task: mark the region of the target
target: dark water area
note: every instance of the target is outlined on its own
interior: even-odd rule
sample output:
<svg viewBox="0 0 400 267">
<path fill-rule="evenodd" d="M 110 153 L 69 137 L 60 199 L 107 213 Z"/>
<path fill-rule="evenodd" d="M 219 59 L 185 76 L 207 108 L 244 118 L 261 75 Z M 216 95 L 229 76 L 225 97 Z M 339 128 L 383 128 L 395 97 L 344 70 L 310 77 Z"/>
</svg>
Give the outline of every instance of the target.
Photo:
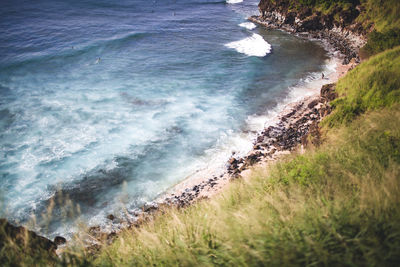
<svg viewBox="0 0 400 267">
<path fill-rule="evenodd" d="M 252 142 L 237 137 L 242 133 L 251 129 L 251 118 L 265 115 L 288 97 L 292 88 L 318 75 L 325 68 L 327 53 L 319 44 L 292 36 L 279 31 L 269 31 L 246 22 L 246 17 L 257 13 L 257 0 L 252 0 L 231 4 L 221 1 L 189 0 L 161 1 L 40 1 L 3 1 L 0 10 L 0 188 L 3 215 L 14 222 L 26 222 L 36 215 L 38 225 L 36 230 L 48 236 L 71 233 L 76 229 L 71 220 L 78 217 L 89 224 L 103 224 L 107 214 L 136 208 L 157 196 L 195 171 L 204 167 L 212 160 L 225 161 L 233 151 L 245 150 Z M 43 227 L 41 215 L 55 202 L 50 227 Z M 70 199 L 69 205 L 75 207 L 72 219 L 66 219 L 65 199 Z"/>
</svg>

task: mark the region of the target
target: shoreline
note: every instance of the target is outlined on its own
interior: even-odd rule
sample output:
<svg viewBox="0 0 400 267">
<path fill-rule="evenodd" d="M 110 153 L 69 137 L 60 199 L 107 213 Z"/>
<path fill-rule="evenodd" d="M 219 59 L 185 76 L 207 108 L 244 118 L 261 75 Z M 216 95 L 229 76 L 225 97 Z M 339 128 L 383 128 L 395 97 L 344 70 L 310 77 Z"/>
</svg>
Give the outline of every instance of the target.
<svg viewBox="0 0 400 267">
<path fill-rule="evenodd" d="M 312 94 L 307 96 L 303 96 L 299 99 L 283 104 L 280 111 L 274 117 L 268 119 L 275 122 L 268 124 L 264 120 L 264 129 L 258 132 L 252 141 L 253 147 L 246 155 L 242 156 L 232 155 L 225 165 L 226 169 L 222 174 L 216 175 L 211 174 L 206 177 L 200 178 L 195 175 L 190 176 L 172 187 L 153 201 L 143 206 L 142 211 L 147 212 L 157 210 L 159 206 L 166 205 L 175 205 L 182 207 L 189 205 L 199 200 L 209 198 L 219 193 L 232 180 L 237 178 L 244 171 L 261 162 L 264 163 L 274 161 L 279 158 L 282 154 L 288 154 L 302 143 L 300 139 L 306 136 L 312 123 L 321 121 L 321 119 L 330 113 L 330 109 L 329 102 L 334 99 L 327 99 L 320 94 L 325 85 L 328 85 L 329 91 L 332 95 L 334 90 L 334 85 L 338 80 L 359 63 L 357 59 L 348 60 L 348 55 L 344 54 L 328 40 L 325 38 L 322 39 L 310 34 L 302 35 L 286 29 L 277 27 L 271 27 L 252 16 L 247 19 L 264 27 L 275 29 L 279 29 L 291 34 L 314 41 L 321 41 L 329 56 L 329 61 L 325 66 L 334 63 L 335 65 L 334 71 L 327 76 L 313 81 L 322 85 L 317 88 L 311 88 Z M 301 132 L 291 143 L 278 148 L 272 143 L 265 145 L 268 140 L 261 140 L 262 137 L 270 138 L 274 139 L 277 135 L 284 139 L 286 134 L 294 129 L 293 126 Z M 271 134 L 267 133 L 268 129 L 274 129 L 275 133 Z"/>
<path fill-rule="evenodd" d="M 225 165 L 226 169 L 224 173 L 219 175 L 213 175 L 202 179 L 189 177 L 174 186 L 167 192 L 163 194 L 153 202 L 145 205 L 144 210 L 155 209 L 159 206 L 164 204 L 182 207 L 189 205 L 201 199 L 207 199 L 219 193 L 232 180 L 241 176 L 242 172 L 259 163 L 266 163 L 277 160 L 281 155 L 288 154 L 297 147 L 301 143 L 301 139 L 308 134 L 310 126 L 315 122 L 319 122 L 324 116 L 328 115 L 329 103 L 320 93 L 320 88 L 318 88 L 310 95 L 293 102 L 288 103 L 283 105 L 283 109 L 275 117 L 270 119 L 276 123 L 264 124 L 264 129 L 256 135 L 255 139 L 252 140 L 253 148 L 245 156 L 236 156 L 234 153 Z M 339 63 L 335 68 L 335 71 L 328 76 L 315 81 L 323 83 L 322 87 L 333 84 L 350 69 L 356 65 L 352 63 L 345 65 Z M 291 137 L 289 132 L 294 130 L 300 132 L 296 135 Z"/>
<path fill-rule="evenodd" d="M 292 21 L 287 18 L 294 15 L 292 14 L 283 14 L 276 11 L 263 11 L 259 11 L 266 14 L 263 15 L 255 16 L 255 15 L 248 17 L 248 20 L 259 25 L 261 25 L 269 29 L 275 29 L 284 31 L 290 34 L 293 34 L 299 37 L 311 40 L 321 40 L 328 49 L 341 53 L 344 57 L 342 63 L 344 65 L 351 63 L 360 63 L 359 49 L 366 44 L 366 39 L 365 34 L 355 32 L 342 27 L 335 26 L 331 28 L 327 25 L 324 25 L 322 29 L 317 30 L 312 28 L 314 27 L 319 28 L 318 22 L 314 22 L 304 27 L 304 21 L 296 18 Z M 318 25 L 313 25 L 315 23 Z"/>
<path fill-rule="evenodd" d="M 84 240 L 89 241 L 89 249 L 95 251 L 102 245 L 101 240 L 106 240 L 109 244 L 122 230 L 139 226 L 164 208 L 170 206 L 181 208 L 191 205 L 198 201 L 211 198 L 221 192 L 232 180 L 250 175 L 252 166 L 268 164 L 279 159 L 282 155 L 289 154 L 299 146 L 303 147 L 307 141 L 307 136 L 318 133 L 318 124 L 331 110 L 329 102 L 335 98 L 334 87 L 339 78 L 343 76 L 358 64 L 358 60 L 346 60 L 347 56 L 325 39 L 317 39 L 311 35 L 296 35 L 300 37 L 315 41 L 321 41 L 328 53 L 329 59 L 325 67 L 327 68 L 331 63 L 335 64 L 334 70 L 329 75 L 313 80 L 308 86 L 303 86 L 308 96 L 303 95 L 294 100 L 289 97 L 288 102 L 279 105 L 277 114 L 267 119 L 273 123 L 264 122 L 264 127 L 254 135 L 252 142 L 253 148 L 244 155 L 233 154 L 225 164 L 223 171 L 212 169 L 207 175 L 198 170 L 164 192 L 159 195 L 156 199 L 131 212 L 126 212 L 123 217 L 117 217 L 113 214 L 108 215 L 109 223 L 103 226 L 97 225 L 88 228 L 88 234 L 84 234 Z M 294 88 L 289 94 L 296 93 Z M 311 83 L 315 83 L 314 88 L 307 88 L 312 87 Z M 288 31 L 290 35 L 295 33 Z M 249 18 L 249 21 L 255 21 Z M 266 24 L 258 23 L 264 26 Z"/>
<path fill-rule="evenodd" d="M 108 244 L 123 230 L 138 226 L 159 212 L 163 207 L 174 206 L 180 208 L 185 207 L 203 199 L 209 199 L 221 192 L 232 180 L 247 176 L 251 171 L 251 167 L 258 165 L 264 165 L 277 160 L 283 155 L 289 154 L 300 145 L 305 145 L 307 135 L 311 132 L 318 132 L 318 123 L 322 118 L 330 113 L 329 96 L 334 95 L 334 83 L 350 69 L 357 65 L 358 60 L 352 60 L 345 64 L 347 56 L 325 39 L 320 39 L 310 35 L 300 35 L 282 28 L 272 27 L 274 29 L 279 29 L 313 41 L 320 40 L 328 53 L 329 59 L 325 67 L 331 63 L 335 64 L 334 71 L 325 77 L 318 78 L 312 81 L 319 86 L 312 88 L 306 88 L 308 96 L 285 99 L 279 106 L 279 112 L 272 117 L 268 117 L 268 121 L 275 121 L 271 123 L 264 122 L 264 128 L 255 134 L 252 141 L 253 147 L 246 155 L 233 154 L 225 164 L 223 172 L 217 175 L 213 172 L 208 175 L 191 175 L 158 196 L 154 201 L 146 203 L 141 208 L 125 213 L 122 217 L 111 214 L 107 215 L 108 222 L 104 225 L 89 226 L 84 233 L 76 233 L 66 245 L 59 246 L 57 253 L 61 253 L 68 244 L 73 244 L 76 237 L 80 240 L 84 240 L 90 251 L 96 252 L 106 240 Z M 264 26 L 265 24 L 250 17 L 248 20 Z M 297 88 L 288 93 L 295 93 Z"/>
</svg>

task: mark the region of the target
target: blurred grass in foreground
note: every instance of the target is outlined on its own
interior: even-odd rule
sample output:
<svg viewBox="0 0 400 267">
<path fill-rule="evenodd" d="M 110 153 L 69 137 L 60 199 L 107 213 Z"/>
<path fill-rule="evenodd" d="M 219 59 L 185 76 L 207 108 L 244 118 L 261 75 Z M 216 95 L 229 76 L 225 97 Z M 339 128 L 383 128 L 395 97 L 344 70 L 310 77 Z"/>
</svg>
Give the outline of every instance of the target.
<svg viewBox="0 0 400 267">
<path fill-rule="evenodd" d="M 93 264 L 103 266 L 153 265 L 158 266 L 181 265 L 185 266 L 202 265 L 252 265 L 285 266 L 311 265 L 322 266 L 395 266 L 400 262 L 400 132 L 399 75 L 394 75 L 399 72 L 400 56 L 400 47 L 379 55 L 359 66 L 340 81 L 338 87 L 341 98 L 335 102 L 336 111 L 326 120 L 335 128 L 325 127 L 325 142 L 320 148 L 309 149 L 304 155 L 292 155 L 268 167 L 255 170 L 249 179 L 235 181 L 219 196 L 209 201 L 204 201 L 183 210 L 169 209 L 139 229 L 129 230 L 120 235 L 117 241 L 104 249 Z M 364 108 L 352 108 L 354 104 Z"/>
</svg>

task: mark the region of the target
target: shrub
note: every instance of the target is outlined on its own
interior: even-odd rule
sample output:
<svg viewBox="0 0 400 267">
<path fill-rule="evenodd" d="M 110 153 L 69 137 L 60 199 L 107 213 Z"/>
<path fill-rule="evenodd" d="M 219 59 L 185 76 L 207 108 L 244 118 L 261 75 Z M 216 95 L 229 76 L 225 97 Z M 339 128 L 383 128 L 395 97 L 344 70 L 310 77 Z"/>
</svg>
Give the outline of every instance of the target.
<svg viewBox="0 0 400 267">
<path fill-rule="evenodd" d="M 367 43 L 360 51 L 362 58 L 366 58 L 388 49 L 390 49 L 396 46 L 400 45 L 400 28 L 393 28 L 384 32 L 380 32 L 374 31 L 369 34 Z"/>
</svg>

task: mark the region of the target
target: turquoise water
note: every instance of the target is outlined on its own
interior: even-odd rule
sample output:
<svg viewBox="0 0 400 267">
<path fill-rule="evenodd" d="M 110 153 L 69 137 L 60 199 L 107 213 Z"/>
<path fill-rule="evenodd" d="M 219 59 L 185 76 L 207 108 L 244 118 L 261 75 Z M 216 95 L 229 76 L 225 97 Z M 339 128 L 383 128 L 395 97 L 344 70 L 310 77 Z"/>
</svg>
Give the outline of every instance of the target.
<svg viewBox="0 0 400 267">
<path fill-rule="evenodd" d="M 268 31 L 251 23 L 243 24 L 249 15 L 257 14 L 257 1 L 250 0 L 231 4 L 221 1 L 184 0 L 168 1 L 57 1 L 41 0 L 37 1 L 5 1 L 0 10 L 0 127 L 0 185 L 3 215 L 14 222 L 26 222 L 36 215 L 38 231 L 49 236 L 68 233 L 75 230 L 66 215 L 94 224 L 103 223 L 107 214 L 138 207 L 203 167 L 212 159 L 225 160 L 233 150 L 240 150 L 241 145 L 234 142 L 236 136 L 249 130 L 249 118 L 265 115 L 287 97 L 292 87 L 317 75 L 326 66 L 327 52 L 317 43 L 297 38 L 279 31 Z M 54 200 L 55 204 L 52 214 L 53 221 L 47 229 L 41 215 Z M 65 198 L 71 199 L 75 209 L 74 214 L 65 213 Z"/>
</svg>

